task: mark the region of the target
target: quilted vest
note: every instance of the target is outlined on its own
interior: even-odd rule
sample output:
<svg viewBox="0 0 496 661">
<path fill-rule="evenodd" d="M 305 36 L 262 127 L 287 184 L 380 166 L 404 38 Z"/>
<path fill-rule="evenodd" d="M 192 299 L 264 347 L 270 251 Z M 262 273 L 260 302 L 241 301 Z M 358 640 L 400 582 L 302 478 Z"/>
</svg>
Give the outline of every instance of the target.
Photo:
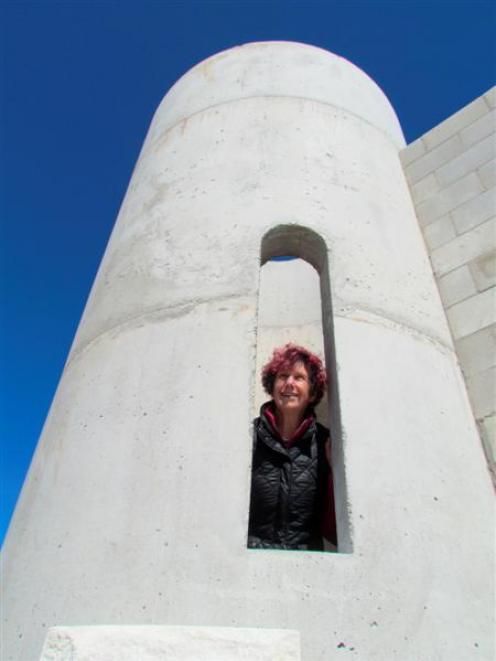
<svg viewBox="0 0 496 661">
<path fill-rule="evenodd" d="M 329 467 L 325 454 L 325 444 L 330 432 L 314 420 L 304 434 L 290 447 L 285 447 L 261 409 L 261 416 L 254 421 L 254 438 L 248 544 L 249 548 L 270 548 L 312 550 L 323 550 L 321 530 L 323 506 L 327 485 Z"/>
</svg>

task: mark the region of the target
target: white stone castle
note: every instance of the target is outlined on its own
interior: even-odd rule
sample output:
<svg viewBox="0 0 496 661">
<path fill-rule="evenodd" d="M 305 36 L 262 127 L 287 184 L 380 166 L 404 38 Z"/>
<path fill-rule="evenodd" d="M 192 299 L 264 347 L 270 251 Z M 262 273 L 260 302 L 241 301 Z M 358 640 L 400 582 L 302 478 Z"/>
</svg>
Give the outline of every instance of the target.
<svg viewBox="0 0 496 661">
<path fill-rule="evenodd" d="M 495 88 L 406 148 L 397 116 L 379 87 L 353 64 L 329 52 L 300 43 L 253 43 L 212 56 L 184 75 L 169 91 L 155 114 L 77 333 L 3 549 L 3 661 L 142 661 L 181 659 L 191 661 L 335 661 L 491 661 L 494 657 L 494 494 L 490 477 L 495 455 Z M 246 549 L 251 460 L 251 421 L 261 400 L 257 375 L 271 348 L 290 339 L 304 344 L 324 355 L 332 391 L 320 414 L 331 428 L 338 534 L 338 553 Z M 271 261 L 282 254 L 297 257 L 291 261 Z"/>
</svg>

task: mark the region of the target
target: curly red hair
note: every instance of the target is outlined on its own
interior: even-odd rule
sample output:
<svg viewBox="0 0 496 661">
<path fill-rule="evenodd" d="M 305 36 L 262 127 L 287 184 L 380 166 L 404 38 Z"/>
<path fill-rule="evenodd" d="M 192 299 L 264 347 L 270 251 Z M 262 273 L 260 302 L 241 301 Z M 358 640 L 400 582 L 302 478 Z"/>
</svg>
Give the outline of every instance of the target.
<svg viewBox="0 0 496 661">
<path fill-rule="evenodd" d="M 310 394 L 313 399 L 312 404 L 317 405 L 321 400 L 324 394 L 327 384 L 327 375 L 323 364 L 320 358 L 315 354 L 303 347 L 288 342 L 286 345 L 274 349 L 271 360 L 262 368 L 261 378 L 264 389 L 272 397 L 275 380 L 278 372 L 291 367 L 297 362 L 302 362 L 308 370 L 310 381 Z"/>
</svg>

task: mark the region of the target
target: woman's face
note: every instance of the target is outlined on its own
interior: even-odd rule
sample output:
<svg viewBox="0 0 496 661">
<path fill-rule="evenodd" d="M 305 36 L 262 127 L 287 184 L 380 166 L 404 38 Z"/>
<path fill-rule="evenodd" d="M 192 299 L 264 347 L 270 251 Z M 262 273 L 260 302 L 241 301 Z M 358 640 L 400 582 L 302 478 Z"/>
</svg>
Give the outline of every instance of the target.
<svg viewBox="0 0 496 661">
<path fill-rule="evenodd" d="M 276 408 L 280 413 L 298 413 L 301 417 L 308 405 L 312 402 L 313 398 L 310 394 L 310 377 L 307 369 L 303 362 L 297 361 L 290 367 L 286 369 L 281 369 L 276 375 L 273 391 L 273 397 Z"/>
</svg>

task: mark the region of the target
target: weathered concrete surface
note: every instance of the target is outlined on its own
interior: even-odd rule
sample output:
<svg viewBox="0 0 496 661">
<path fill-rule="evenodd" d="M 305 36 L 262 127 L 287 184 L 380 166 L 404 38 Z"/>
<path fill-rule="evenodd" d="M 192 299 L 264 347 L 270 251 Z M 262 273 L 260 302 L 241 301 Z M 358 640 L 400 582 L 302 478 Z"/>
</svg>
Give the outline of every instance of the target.
<svg viewBox="0 0 496 661">
<path fill-rule="evenodd" d="M 145 143 L 145 148 L 163 135 L 165 131 L 180 122 L 186 123 L 196 113 L 235 101 L 257 97 L 302 98 L 335 108 L 341 108 L 351 115 L 355 115 L 387 134 L 397 146 L 404 146 L 404 139 L 400 125 L 393 109 L 377 84 L 355 65 L 341 57 L 315 47 L 309 47 L 281 41 L 253 43 L 219 53 L 203 61 L 193 68 L 172 87 L 157 110 Z M 277 48 L 278 57 L 273 57 L 274 48 Z"/>
<path fill-rule="evenodd" d="M 161 104 L 134 173 L 56 395 L 5 545 L 5 659 L 38 659 L 47 626 L 66 624 L 159 624 L 278 628 L 300 631 L 304 661 L 340 658 L 345 650 L 371 661 L 465 660 L 493 657 L 492 492 L 445 318 L 398 155 L 397 121 L 375 83 L 347 62 L 314 47 L 278 43 L 249 45 L 222 54 L 186 75 L 174 89 L 190 89 L 188 99 L 175 92 Z M 325 302 L 323 320 L 328 358 L 340 384 L 340 406 L 331 407 L 340 549 L 338 554 L 246 550 L 255 365 L 260 251 L 265 233 L 280 225 L 294 229 L 304 252 L 306 227 L 321 238 L 325 256 L 317 254 Z M 243 71 L 244 96 L 215 102 Z M 365 117 L 338 102 L 351 96 L 365 113 L 373 97 L 377 114 Z M 248 75 L 255 59 L 263 70 L 281 74 Z M 305 62 L 305 79 L 292 73 L 300 59 Z M 189 105 L 197 90 L 204 107 Z M 288 84 L 284 95 L 279 94 L 281 76 Z M 319 96 L 328 89 L 333 101 Z"/>
<path fill-rule="evenodd" d="M 40 661 L 300 661 L 300 644 L 298 632 L 268 629 L 248 629 L 220 627 L 129 626 L 95 626 L 91 627 L 55 627 L 49 630 L 43 649 Z"/>
</svg>

